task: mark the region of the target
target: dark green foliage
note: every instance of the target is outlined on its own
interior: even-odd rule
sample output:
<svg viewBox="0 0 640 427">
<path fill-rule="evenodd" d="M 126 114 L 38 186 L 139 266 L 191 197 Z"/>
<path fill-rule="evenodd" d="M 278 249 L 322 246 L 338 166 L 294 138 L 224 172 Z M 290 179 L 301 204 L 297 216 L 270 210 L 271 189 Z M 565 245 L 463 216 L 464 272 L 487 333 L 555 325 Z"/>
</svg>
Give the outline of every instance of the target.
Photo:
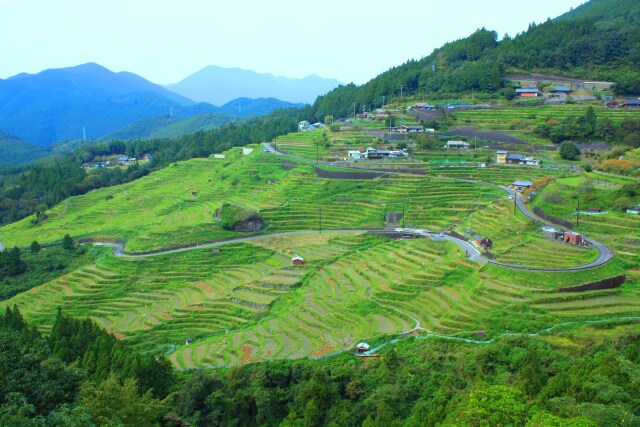
<svg viewBox="0 0 640 427">
<path fill-rule="evenodd" d="M 243 224 L 249 221 L 253 221 L 257 224 L 262 224 L 262 218 L 258 212 L 249 210 L 239 205 L 228 203 L 224 203 L 221 212 L 221 226 L 227 230 L 248 231 L 243 228 Z"/>
<path fill-rule="evenodd" d="M 640 405 L 639 384 L 634 379 L 640 371 L 640 348 L 634 334 L 596 345 L 572 350 L 572 356 L 553 349 L 542 340 L 530 339 L 504 340 L 482 347 L 448 343 L 444 341 L 409 341 L 384 348 L 381 359 L 362 360 L 349 355 L 323 360 L 276 361 L 232 369 L 220 369 L 192 374 L 175 398 L 174 409 L 181 418 L 196 425 L 350 425 L 383 426 L 404 425 L 468 425 L 489 426 L 502 425 L 601 426 L 634 424 Z"/>
<path fill-rule="evenodd" d="M 75 247 L 75 243 L 69 234 L 65 234 L 62 240 L 62 248 L 68 251 L 72 251 Z"/>
<path fill-rule="evenodd" d="M 0 252 L 0 279 L 7 277 L 12 277 L 17 276 L 21 274 L 26 270 L 26 266 L 25 262 L 21 258 L 22 254 L 20 248 L 14 247 L 13 249 Z"/>
<path fill-rule="evenodd" d="M 581 153 L 580 149 L 576 145 L 576 144 L 570 141 L 564 141 L 560 146 L 559 150 L 559 154 L 562 159 L 569 160 L 577 160 Z"/>
<path fill-rule="evenodd" d="M 33 242 L 30 251 L 21 252 L 20 259 L 24 264 L 25 270 L 14 277 L 0 276 L 0 301 L 5 300 L 17 294 L 54 279 L 72 270 L 89 263 L 100 253 L 104 253 L 104 249 L 92 248 L 80 247 L 73 251 L 68 251 L 63 249 L 59 246 L 50 247 L 39 251 L 34 251 Z M 4 257 L 0 252 L 0 260 Z"/>
<path fill-rule="evenodd" d="M 34 240 L 31 244 L 30 246 L 30 250 L 33 254 L 37 255 L 40 250 L 41 250 L 41 246 L 38 242 Z"/>
<path fill-rule="evenodd" d="M 90 378 L 96 380 L 105 380 L 111 375 L 115 375 L 121 378 L 135 378 L 142 393 L 151 390 L 155 396 L 162 397 L 166 396 L 174 381 L 171 366 L 163 355 L 150 355 L 142 356 L 123 347 L 116 339 L 90 320 L 77 320 L 66 316 L 59 310 L 49 338 L 53 355 L 66 363 L 77 363 Z"/>
</svg>

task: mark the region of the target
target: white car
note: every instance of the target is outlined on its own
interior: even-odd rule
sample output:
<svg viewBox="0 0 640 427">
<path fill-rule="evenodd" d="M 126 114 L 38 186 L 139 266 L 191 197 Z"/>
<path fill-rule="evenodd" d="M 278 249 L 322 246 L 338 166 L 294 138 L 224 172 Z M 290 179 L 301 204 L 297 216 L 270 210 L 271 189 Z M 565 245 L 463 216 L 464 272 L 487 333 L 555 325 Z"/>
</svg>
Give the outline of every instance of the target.
<svg viewBox="0 0 640 427">
<path fill-rule="evenodd" d="M 96 241 L 95 246 L 102 246 L 105 244 L 101 242 L 97 242 Z"/>
<path fill-rule="evenodd" d="M 406 230 L 403 228 L 396 228 L 395 227 L 394 232 L 403 232 Z"/>
</svg>

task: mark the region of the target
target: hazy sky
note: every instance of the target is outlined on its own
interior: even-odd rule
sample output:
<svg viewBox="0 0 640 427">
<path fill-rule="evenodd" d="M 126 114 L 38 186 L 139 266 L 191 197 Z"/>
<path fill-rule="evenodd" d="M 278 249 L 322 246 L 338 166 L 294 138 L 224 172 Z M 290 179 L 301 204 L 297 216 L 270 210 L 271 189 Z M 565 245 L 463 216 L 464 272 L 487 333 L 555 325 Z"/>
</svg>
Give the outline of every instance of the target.
<svg viewBox="0 0 640 427">
<path fill-rule="evenodd" d="M 73 66 L 88 62 L 96 62 L 114 71 L 131 71 L 159 84 L 175 83 L 208 65 L 235 67 L 299 78 L 312 74 L 360 84 L 405 61 L 426 56 L 444 43 L 465 37 L 481 27 L 496 31 L 501 39 L 506 32 L 512 36 L 527 29 L 529 22 L 544 22 L 582 4 L 584 0 L 422 0 L 368 1 L 328 0 L 313 2 L 286 0 L 99 0 L 0 0 L 0 78 L 6 78 L 21 72 L 35 73 L 47 69 Z"/>
</svg>

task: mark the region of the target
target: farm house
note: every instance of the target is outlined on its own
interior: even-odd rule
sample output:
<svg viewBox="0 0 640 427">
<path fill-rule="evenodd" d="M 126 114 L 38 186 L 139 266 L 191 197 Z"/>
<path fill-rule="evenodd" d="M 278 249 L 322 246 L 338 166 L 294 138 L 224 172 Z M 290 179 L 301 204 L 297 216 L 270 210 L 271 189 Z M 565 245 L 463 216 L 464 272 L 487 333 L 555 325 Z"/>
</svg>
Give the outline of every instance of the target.
<svg viewBox="0 0 640 427">
<path fill-rule="evenodd" d="M 542 95 L 541 91 L 537 88 L 519 88 L 521 89 L 516 89 L 516 96 L 523 97 L 537 97 Z"/>
<path fill-rule="evenodd" d="M 369 350 L 370 349 L 370 345 L 368 343 L 364 342 L 361 342 L 357 344 L 356 348 L 356 352 L 359 354 L 361 354 Z"/>
<path fill-rule="evenodd" d="M 527 189 L 531 188 L 533 182 L 529 181 L 517 180 L 511 184 L 510 188 L 511 190 L 520 191 L 518 192 L 524 191 Z"/>
<path fill-rule="evenodd" d="M 476 234 L 475 233 L 472 237 L 472 242 L 475 246 L 484 250 L 486 250 L 491 249 L 493 245 L 492 241 L 488 237 L 484 237 L 484 238 Z"/>
<path fill-rule="evenodd" d="M 546 226 L 542 228 L 542 230 L 544 237 L 545 237 L 549 239 L 555 240 L 563 238 L 563 234 L 561 231 L 554 227 L 550 226 Z"/>
<path fill-rule="evenodd" d="M 292 264 L 295 265 L 300 265 L 304 264 L 304 258 L 296 254 L 293 258 L 292 256 Z"/>
<path fill-rule="evenodd" d="M 578 233 L 568 231 L 564 233 L 564 239 L 563 237 L 564 242 L 567 242 L 572 244 L 573 245 L 580 245 L 582 242 L 582 236 Z"/>
<path fill-rule="evenodd" d="M 463 141 L 448 141 L 445 147 L 446 148 L 468 148 L 469 146 L 469 144 L 467 142 Z"/>
</svg>

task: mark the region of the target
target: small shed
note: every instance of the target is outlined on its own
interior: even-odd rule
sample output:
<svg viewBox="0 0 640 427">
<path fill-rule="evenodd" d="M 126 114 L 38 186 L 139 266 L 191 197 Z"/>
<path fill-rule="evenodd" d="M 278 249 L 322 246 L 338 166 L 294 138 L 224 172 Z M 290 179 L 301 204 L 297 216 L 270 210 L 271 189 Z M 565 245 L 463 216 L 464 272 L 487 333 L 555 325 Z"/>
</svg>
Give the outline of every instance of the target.
<svg viewBox="0 0 640 427">
<path fill-rule="evenodd" d="M 573 245 L 580 245 L 582 242 L 582 236 L 578 233 L 577 233 L 570 231 L 566 231 L 564 234 L 564 242 L 567 242 L 572 244 Z"/>
<path fill-rule="evenodd" d="M 301 265 L 305 263 L 304 258 L 296 254 L 292 258 L 292 264 L 295 265 Z"/>
<path fill-rule="evenodd" d="M 602 212 L 602 209 L 600 208 L 599 208 L 592 207 L 588 208 L 588 213 L 593 214 L 597 214 Z"/>
<path fill-rule="evenodd" d="M 523 191 L 532 187 L 532 183 L 531 181 L 517 180 L 515 181 L 514 181 L 510 187 L 510 189 L 517 191 Z"/>
<path fill-rule="evenodd" d="M 550 226 L 546 226 L 542 228 L 542 230 L 544 237 L 550 239 L 555 240 L 559 239 L 563 237 L 563 233 L 561 231 L 554 227 Z"/>
<path fill-rule="evenodd" d="M 364 353 L 370 349 L 370 345 L 368 343 L 364 342 L 361 342 L 357 344 L 356 348 L 356 352 L 359 354 L 360 354 Z"/>
</svg>

